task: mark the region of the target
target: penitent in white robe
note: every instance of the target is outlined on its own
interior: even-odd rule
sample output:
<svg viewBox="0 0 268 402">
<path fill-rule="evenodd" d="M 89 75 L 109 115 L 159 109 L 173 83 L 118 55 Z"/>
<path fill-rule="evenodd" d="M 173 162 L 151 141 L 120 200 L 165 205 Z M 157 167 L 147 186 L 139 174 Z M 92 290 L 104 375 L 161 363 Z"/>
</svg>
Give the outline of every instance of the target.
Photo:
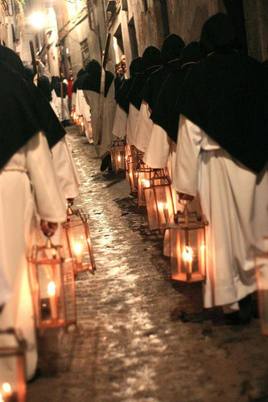
<svg viewBox="0 0 268 402">
<path fill-rule="evenodd" d="M 54 111 L 58 118 L 61 122 L 65 120 L 69 120 L 70 119 L 70 115 L 68 105 L 68 96 L 67 96 L 62 99 L 56 95 L 56 93 L 53 89 L 51 94 L 52 96 L 52 100 L 50 103 Z"/>
<path fill-rule="evenodd" d="M 117 104 L 116 108 L 115 115 L 112 132 L 114 136 L 120 138 L 120 139 L 124 139 L 126 137 L 127 123 L 127 118 L 128 116 L 124 109 L 123 109 Z"/>
<path fill-rule="evenodd" d="M 26 358 L 28 379 L 34 375 L 37 362 L 37 356 L 34 319 L 32 299 L 28 277 L 28 267 L 26 257 L 30 243 L 35 209 L 42 219 L 52 222 L 64 222 L 66 218 L 66 209 L 58 189 L 58 184 L 46 138 L 40 133 L 35 136 L 13 156 L 0 172 L 0 221 L 1 225 L 0 246 L 0 280 L 4 277 L 6 281 L 0 283 L 1 295 L 6 283 L 8 291 L 4 300 L 5 304 L 3 311 L 0 315 L 0 328 L 5 329 L 9 327 L 13 327 L 21 331 L 28 344 Z M 0 361 L 0 370 L 7 370 L 3 361 Z"/>
<path fill-rule="evenodd" d="M 94 142 L 96 146 L 98 142 L 99 128 L 99 111 L 100 103 L 99 105 L 100 94 L 94 91 L 87 90 L 83 90 L 86 102 L 90 108 L 91 116 L 91 123 L 92 135 Z"/>
<path fill-rule="evenodd" d="M 61 192 L 65 200 L 71 198 L 76 198 L 79 194 L 79 187 L 80 183 L 77 171 L 68 145 L 65 137 L 63 137 L 52 149 L 53 162 L 58 181 L 60 186 Z"/>
<path fill-rule="evenodd" d="M 268 223 L 267 208 L 268 204 L 267 173 L 257 185 L 257 176 L 249 170 L 237 162 L 202 130 L 182 115 L 180 122 L 176 159 L 176 175 L 173 180 L 177 191 L 195 196 L 199 193 L 202 209 L 209 223 L 207 230 L 207 260 L 206 281 L 204 287 L 204 307 L 231 305 L 235 306 L 238 301 L 256 290 L 256 285 L 254 265 L 252 259 L 254 247 L 262 247 L 262 238 L 268 231 Z"/>
<path fill-rule="evenodd" d="M 137 149 L 138 149 L 143 152 L 145 152 L 148 146 L 151 137 L 153 126 L 153 122 L 150 118 L 150 114 L 151 114 L 149 107 L 147 103 L 143 101 L 140 108 L 137 121 L 136 124 L 136 129 L 135 134 L 133 138 L 133 145 L 135 145 Z"/>
<path fill-rule="evenodd" d="M 113 126 L 116 108 L 114 83 L 110 87 L 106 97 L 104 97 L 103 112 L 101 118 L 102 129 L 101 142 L 99 148 L 99 156 L 102 158 L 109 152 L 111 148 L 113 136 Z"/>
<path fill-rule="evenodd" d="M 129 112 L 127 122 L 127 143 L 130 145 L 134 145 L 136 141 L 135 140 L 136 131 L 136 127 L 138 119 L 139 111 L 135 106 L 130 103 L 129 108 Z"/>
</svg>

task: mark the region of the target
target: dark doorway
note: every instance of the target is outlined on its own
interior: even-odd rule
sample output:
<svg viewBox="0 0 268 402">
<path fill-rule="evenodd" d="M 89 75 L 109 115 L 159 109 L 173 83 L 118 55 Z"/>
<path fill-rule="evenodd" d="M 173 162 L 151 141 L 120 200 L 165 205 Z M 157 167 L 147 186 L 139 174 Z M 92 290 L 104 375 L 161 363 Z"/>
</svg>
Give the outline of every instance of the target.
<svg viewBox="0 0 268 402">
<path fill-rule="evenodd" d="M 166 0 L 160 0 L 161 12 L 162 21 L 163 29 L 163 37 L 165 38 L 170 34 L 169 23 L 168 11 L 167 2 Z"/>
<path fill-rule="evenodd" d="M 246 30 L 245 25 L 245 20 L 244 13 L 243 0 L 223 0 L 227 13 L 231 19 L 235 29 L 236 35 L 236 45 L 238 49 L 242 52 L 246 54 L 248 53 L 247 40 Z"/>
<path fill-rule="evenodd" d="M 130 44 L 131 48 L 132 56 L 133 59 L 137 57 L 138 57 L 138 46 L 136 32 L 135 23 L 133 18 L 129 21 L 128 26 L 129 32 Z"/>
</svg>

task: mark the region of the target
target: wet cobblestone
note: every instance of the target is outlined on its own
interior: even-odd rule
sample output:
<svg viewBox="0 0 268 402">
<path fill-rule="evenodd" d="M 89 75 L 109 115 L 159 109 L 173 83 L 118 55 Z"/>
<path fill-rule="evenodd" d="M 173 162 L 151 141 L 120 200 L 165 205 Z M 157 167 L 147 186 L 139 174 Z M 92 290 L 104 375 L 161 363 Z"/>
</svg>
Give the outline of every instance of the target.
<svg viewBox="0 0 268 402">
<path fill-rule="evenodd" d="M 121 178 L 102 175 L 99 171 L 99 161 L 95 156 L 94 148 L 73 129 L 69 136 L 82 184 L 79 203 L 90 215 L 91 233 L 98 273 L 93 276 L 83 272 L 77 279 L 79 329 L 74 331 L 51 333 L 41 339 L 40 362 L 41 376 L 29 386 L 28 402 L 228 402 L 268 401 L 268 339 L 261 336 L 257 319 L 245 328 L 233 328 L 213 324 L 210 317 L 202 323 L 183 323 L 178 318 L 179 310 L 198 311 L 201 307 L 201 290 L 199 286 L 190 287 L 174 284 L 169 281 L 169 260 L 162 256 L 162 239 L 157 235 L 149 232 L 144 211 L 136 207 L 135 200 L 130 194 L 126 181 Z"/>
</svg>

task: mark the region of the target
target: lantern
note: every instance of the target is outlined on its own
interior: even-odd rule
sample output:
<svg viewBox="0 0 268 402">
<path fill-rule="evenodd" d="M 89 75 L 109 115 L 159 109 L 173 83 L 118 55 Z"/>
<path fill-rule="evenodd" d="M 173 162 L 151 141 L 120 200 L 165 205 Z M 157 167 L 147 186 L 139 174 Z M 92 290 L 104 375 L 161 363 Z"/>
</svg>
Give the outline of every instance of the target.
<svg viewBox="0 0 268 402">
<path fill-rule="evenodd" d="M 171 279 L 189 283 L 202 281 L 205 279 L 206 263 L 206 227 L 207 223 L 203 216 L 193 213 L 189 214 L 186 206 L 184 216 L 178 215 L 177 223 L 170 225 L 168 229 L 169 233 L 170 243 L 171 267 Z"/>
<path fill-rule="evenodd" d="M 72 324 L 76 324 L 76 301 L 75 292 L 74 269 L 74 261 L 69 257 L 64 259 L 63 256 L 62 246 L 54 246 L 49 238 L 46 244 L 41 246 L 34 246 L 32 250 L 32 254 L 30 258 L 30 280 L 33 298 L 33 303 L 35 311 L 36 326 L 40 329 L 66 327 Z"/>
<path fill-rule="evenodd" d="M 26 342 L 17 334 L 13 328 L 0 331 L 0 398 L 0 402 L 25 402 L 26 400 L 25 364 L 25 360 Z"/>
<path fill-rule="evenodd" d="M 125 171 L 125 142 L 122 140 L 115 140 L 111 148 L 111 156 L 113 168 L 117 174 L 120 171 Z"/>
<path fill-rule="evenodd" d="M 140 162 L 136 172 L 137 174 L 137 179 L 138 199 L 138 206 L 145 206 L 146 204 L 144 189 L 151 187 L 151 178 L 152 180 L 155 171 L 142 162 L 141 164 Z"/>
<path fill-rule="evenodd" d="M 262 334 L 268 336 L 268 252 L 257 255 L 255 260 L 257 280 L 258 296 L 258 302 L 259 312 L 261 327 Z M 268 237 L 265 242 L 267 245 Z"/>
<path fill-rule="evenodd" d="M 94 274 L 96 267 L 92 247 L 89 228 L 88 219 L 88 215 L 81 210 L 73 211 L 69 205 L 67 212 L 67 222 L 63 224 L 64 232 L 64 242 L 68 251 L 68 255 L 73 259 L 75 268 L 75 274 L 84 271 L 89 271 Z"/>
<path fill-rule="evenodd" d="M 173 197 L 170 180 L 165 169 L 160 170 L 156 170 L 150 182 L 150 186 L 144 189 L 149 227 L 152 230 L 163 229 L 167 225 L 174 221 L 174 210 Z"/>
</svg>

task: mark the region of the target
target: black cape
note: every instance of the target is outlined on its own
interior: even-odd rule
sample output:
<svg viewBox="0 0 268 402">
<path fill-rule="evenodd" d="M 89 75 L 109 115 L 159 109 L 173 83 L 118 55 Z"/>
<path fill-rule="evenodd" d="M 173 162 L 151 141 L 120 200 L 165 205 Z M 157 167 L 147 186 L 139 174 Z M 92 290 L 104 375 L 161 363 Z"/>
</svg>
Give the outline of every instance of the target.
<svg viewBox="0 0 268 402">
<path fill-rule="evenodd" d="M 38 132 L 43 131 L 47 138 L 49 146 L 52 147 L 65 135 L 65 131 L 61 125 L 58 119 L 47 101 L 31 81 L 25 79 L 25 74 L 24 67 L 19 57 L 10 49 L 0 46 L 0 80 L 1 84 L 0 101 L 1 112 L 0 117 L 0 169 L 4 166 L 10 158 Z"/>
<path fill-rule="evenodd" d="M 143 68 L 143 62 L 141 57 L 138 57 L 131 62 L 129 69 L 130 73 L 130 77 L 129 79 L 125 79 L 119 90 L 116 95 L 116 101 L 123 110 L 127 113 L 129 112 L 129 93 L 135 78 L 135 74 L 142 72 Z"/>
<path fill-rule="evenodd" d="M 67 95 L 67 84 L 63 82 L 62 81 L 60 77 L 54 76 L 53 75 L 51 82 L 51 91 L 54 90 L 56 94 L 57 97 L 61 97 L 61 86 L 62 84 L 62 88 L 63 94 L 62 92 L 64 99 Z"/>
<path fill-rule="evenodd" d="M 144 52 L 142 58 L 143 65 L 144 71 L 136 74 L 129 92 L 129 101 L 137 108 L 135 109 L 140 109 L 141 104 L 142 100 L 142 92 L 145 84 L 150 75 L 159 68 L 162 63 L 161 55 L 160 50 L 150 45 Z"/>
<path fill-rule="evenodd" d="M 101 89 L 101 67 L 100 63 L 96 60 L 92 59 L 87 65 L 85 69 L 85 74 L 82 76 L 79 89 L 88 90 L 98 93 L 100 93 Z M 114 79 L 114 75 L 110 72 L 109 71 L 105 71 L 105 87 L 104 96 L 106 97 L 112 84 Z"/>
<path fill-rule="evenodd" d="M 181 55 L 180 66 L 172 70 L 164 82 L 156 102 L 155 106 L 152 111 L 151 118 L 153 122 L 163 128 L 174 142 L 177 142 L 180 112 L 180 104 L 178 100 L 183 83 L 183 82 L 191 67 L 206 55 L 198 42 L 192 42 L 183 49 Z"/>
<path fill-rule="evenodd" d="M 257 61 L 247 56 L 241 55 L 234 51 L 217 51 L 206 58 L 192 68 L 183 85 L 180 102 L 181 113 L 201 128 L 224 149 L 231 155 L 248 168 L 255 172 L 260 172 L 264 167 L 268 159 L 268 106 L 267 77 L 265 77 L 263 66 Z"/>
<path fill-rule="evenodd" d="M 50 83 L 48 77 L 47 77 L 43 75 L 43 76 L 38 77 L 37 82 L 37 86 L 43 95 L 47 100 L 49 102 L 52 100 L 51 89 Z"/>
</svg>

